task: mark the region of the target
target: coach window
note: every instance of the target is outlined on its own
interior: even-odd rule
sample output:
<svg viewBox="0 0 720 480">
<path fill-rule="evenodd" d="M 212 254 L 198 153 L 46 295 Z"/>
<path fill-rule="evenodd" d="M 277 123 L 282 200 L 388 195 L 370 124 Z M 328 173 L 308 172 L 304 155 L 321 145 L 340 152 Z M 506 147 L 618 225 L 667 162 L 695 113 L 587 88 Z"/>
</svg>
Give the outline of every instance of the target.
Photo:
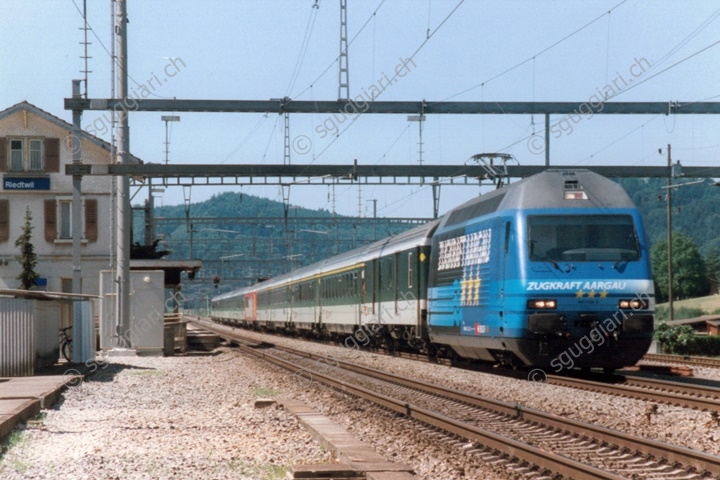
<svg viewBox="0 0 720 480">
<path fill-rule="evenodd" d="M 388 279 L 389 277 L 388 286 L 388 290 L 392 290 L 393 286 L 394 276 L 395 278 L 394 271 L 394 263 L 393 261 L 390 257 L 387 261 L 388 273 Z"/>
<path fill-rule="evenodd" d="M 413 253 L 409 251 L 408 256 L 408 288 L 412 288 L 413 284 Z"/>
</svg>

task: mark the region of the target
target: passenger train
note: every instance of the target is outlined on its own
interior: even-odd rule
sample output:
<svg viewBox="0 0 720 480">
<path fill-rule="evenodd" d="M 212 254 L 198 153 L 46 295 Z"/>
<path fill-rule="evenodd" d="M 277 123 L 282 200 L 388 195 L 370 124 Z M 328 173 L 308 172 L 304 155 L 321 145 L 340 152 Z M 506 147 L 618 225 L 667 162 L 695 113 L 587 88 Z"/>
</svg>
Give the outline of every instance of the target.
<svg viewBox="0 0 720 480">
<path fill-rule="evenodd" d="M 649 349 L 653 333 L 655 301 L 648 246 L 639 212 L 620 185 L 589 170 L 548 170 L 465 202 L 436 221 L 260 283 L 212 298 L 211 316 L 218 322 L 338 338 L 348 346 L 372 342 L 375 346 L 489 361 L 514 366 L 531 366 L 563 369 L 599 367 L 609 371 L 636 363 Z"/>
</svg>

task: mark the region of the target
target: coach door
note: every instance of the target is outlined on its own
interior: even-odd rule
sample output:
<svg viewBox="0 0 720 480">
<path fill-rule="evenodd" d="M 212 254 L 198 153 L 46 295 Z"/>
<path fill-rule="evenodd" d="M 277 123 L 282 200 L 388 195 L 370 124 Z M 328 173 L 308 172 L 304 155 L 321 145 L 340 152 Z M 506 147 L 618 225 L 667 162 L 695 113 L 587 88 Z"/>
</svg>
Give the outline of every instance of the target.
<svg viewBox="0 0 720 480">
<path fill-rule="evenodd" d="M 372 302 L 371 314 L 374 316 L 377 310 L 377 299 L 379 284 L 379 269 L 378 260 L 376 257 L 372 262 L 372 274 L 371 285 L 372 293 L 371 304 Z"/>
</svg>

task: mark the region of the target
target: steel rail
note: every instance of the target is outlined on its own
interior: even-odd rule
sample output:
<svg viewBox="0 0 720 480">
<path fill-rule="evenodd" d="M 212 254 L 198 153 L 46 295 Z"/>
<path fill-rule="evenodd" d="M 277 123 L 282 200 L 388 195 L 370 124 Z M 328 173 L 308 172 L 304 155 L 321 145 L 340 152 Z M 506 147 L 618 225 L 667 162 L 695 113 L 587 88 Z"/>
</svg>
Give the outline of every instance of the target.
<svg viewBox="0 0 720 480">
<path fill-rule="evenodd" d="M 720 457 L 689 449 L 623 433 L 615 430 L 555 415 L 515 404 L 439 386 L 413 379 L 392 374 L 368 367 L 361 366 L 337 360 L 338 365 L 347 370 L 373 377 L 427 393 L 447 398 L 473 406 L 554 428 L 585 438 L 589 438 L 614 445 L 620 448 L 627 448 L 648 455 L 664 458 L 671 462 L 676 462 L 685 466 L 712 473 L 716 475 L 720 474 Z M 291 348 L 274 345 L 276 349 L 311 359 L 324 360 L 322 356 L 299 351 Z"/>
<path fill-rule="evenodd" d="M 647 354 L 640 360 L 677 363 L 687 365 L 693 365 L 714 368 L 720 368 L 720 358 L 686 356 L 665 354 Z"/>
<path fill-rule="evenodd" d="M 703 397 L 707 397 L 714 400 L 720 407 L 720 388 L 717 388 L 703 385 L 677 382 L 664 380 L 659 380 L 641 377 L 629 376 L 625 376 L 625 385 L 649 389 L 653 389 L 662 390 L 679 393 L 685 395 Z"/>
<path fill-rule="evenodd" d="M 646 379 L 640 381 L 636 378 L 630 379 L 626 378 L 626 382 L 642 387 L 642 389 L 624 385 L 610 384 L 575 378 L 550 375 L 546 377 L 549 384 L 568 387 L 577 389 L 642 400 L 652 402 L 656 402 L 696 409 L 720 412 L 720 400 L 716 398 L 706 398 L 690 396 L 689 389 L 684 389 L 682 396 L 676 392 L 685 385 L 672 382 L 668 382 Z M 675 391 L 647 390 L 651 384 L 657 387 L 675 385 Z M 710 391 L 715 390 L 716 397 L 720 392 L 709 387 L 692 386 L 693 390 L 709 389 Z"/>
</svg>

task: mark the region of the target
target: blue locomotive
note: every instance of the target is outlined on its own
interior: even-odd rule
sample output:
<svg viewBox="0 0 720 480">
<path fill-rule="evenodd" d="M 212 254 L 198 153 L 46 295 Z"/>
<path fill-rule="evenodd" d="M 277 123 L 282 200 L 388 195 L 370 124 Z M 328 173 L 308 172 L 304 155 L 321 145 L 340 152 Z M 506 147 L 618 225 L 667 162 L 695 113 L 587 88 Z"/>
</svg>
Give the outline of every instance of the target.
<svg viewBox="0 0 720 480">
<path fill-rule="evenodd" d="M 548 170 L 474 199 L 446 213 L 442 219 L 266 281 L 212 299 L 212 317 L 221 322 L 336 337 L 347 346 L 370 343 L 392 349 L 406 349 L 497 362 L 513 366 L 526 365 L 551 368 L 558 372 L 564 369 L 601 367 L 607 371 L 633 364 L 645 354 L 652 340 L 654 319 L 654 291 L 646 239 L 639 213 L 624 190 L 614 182 L 587 170 Z"/>
</svg>

